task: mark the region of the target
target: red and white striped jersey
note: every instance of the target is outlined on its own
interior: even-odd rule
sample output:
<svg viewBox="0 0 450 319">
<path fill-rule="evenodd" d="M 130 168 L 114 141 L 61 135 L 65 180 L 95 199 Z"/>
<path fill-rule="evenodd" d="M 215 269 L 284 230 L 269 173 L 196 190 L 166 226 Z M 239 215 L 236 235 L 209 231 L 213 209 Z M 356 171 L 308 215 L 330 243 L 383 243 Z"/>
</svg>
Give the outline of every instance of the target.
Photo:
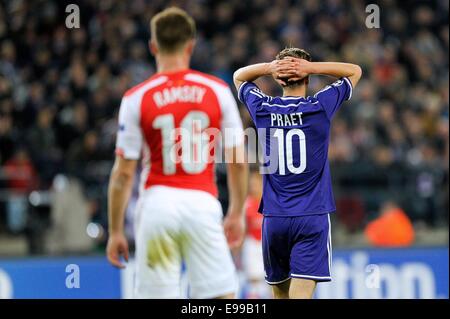
<svg viewBox="0 0 450 319">
<path fill-rule="evenodd" d="M 214 133 L 229 128 L 233 136 L 222 141 L 225 148 L 237 146 L 243 142 L 243 129 L 236 102 L 228 85 L 218 78 L 196 71 L 188 69 L 183 71 L 168 73 L 159 73 L 127 91 L 122 100 L 119 113 L 119 128 L 116 145 L 116 154 L 125 158 L 137 160 L 143 155 L 143 181 L 145 189 L 155 185 L 161 185 L 205 191 L 217 196 L 214 172 L 214 161 L 209 160 L 215 157 L 213 146 L 218 140 Z"/>
</svg>

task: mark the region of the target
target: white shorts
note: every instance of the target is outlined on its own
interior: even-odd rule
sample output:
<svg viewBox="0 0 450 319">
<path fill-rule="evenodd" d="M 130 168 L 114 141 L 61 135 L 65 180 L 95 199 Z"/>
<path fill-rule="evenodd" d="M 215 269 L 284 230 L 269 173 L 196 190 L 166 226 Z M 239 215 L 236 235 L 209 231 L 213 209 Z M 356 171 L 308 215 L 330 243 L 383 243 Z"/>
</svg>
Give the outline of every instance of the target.
<svg viewBox="0 0 450 319">
<path fill-rule="evenodd" d="M 202 191 L 182 189 L 163 186 L 153 186 L 142 193 L 137 207 L 136 222 L 136 273 L 134 293 L 136 298 L 178 298 L 182 297 L 180 283 L 182 260 L 185 262 L 189 287 L 189 298 L 213 298 L 236 292 L 237 288 L 237 279 L 235 267 L 224 234 L 222 224 L 222 209 L 218 200 L 208 193 Z"/>
<path fill-rule="evenodd" d="M 262 248 L 262 242 L 257 240 L 251 236 L 247 236 L 243 244 L 242 253 L 242 262 L 243 270 L 249 280 L 264 280 L 265 276 L 263 259 Z"/>
</svg>

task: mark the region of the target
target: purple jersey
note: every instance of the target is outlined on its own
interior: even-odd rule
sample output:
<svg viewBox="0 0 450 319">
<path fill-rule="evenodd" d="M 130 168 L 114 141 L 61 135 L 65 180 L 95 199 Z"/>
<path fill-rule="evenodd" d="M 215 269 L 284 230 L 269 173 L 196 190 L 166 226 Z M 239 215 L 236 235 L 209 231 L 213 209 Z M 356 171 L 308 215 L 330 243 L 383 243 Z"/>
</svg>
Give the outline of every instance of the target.
<svg viewBox="0 0 450 319">
<path fill-rule="evenodd" d="M 352 90 L 351 82 L 346 78 L 341 78 L 317 93 L 312 97 L 273 97 L 265 95 L 253 82 L 244 82 L 239 89 L 239 98 L 246 106 L 258 131 L 259 141 L 263 143 L 265 151 L 264 160 L 268 173 L 263 175 L 263 196 L 261 201 L 260 210 L 265 216 L 298 216 L 322 214 L 335 211 L 335 205 L 332 188 L 328 157 L 330 126 L 332 118 L 343 102 L 351 98 Z"/>
</svg>

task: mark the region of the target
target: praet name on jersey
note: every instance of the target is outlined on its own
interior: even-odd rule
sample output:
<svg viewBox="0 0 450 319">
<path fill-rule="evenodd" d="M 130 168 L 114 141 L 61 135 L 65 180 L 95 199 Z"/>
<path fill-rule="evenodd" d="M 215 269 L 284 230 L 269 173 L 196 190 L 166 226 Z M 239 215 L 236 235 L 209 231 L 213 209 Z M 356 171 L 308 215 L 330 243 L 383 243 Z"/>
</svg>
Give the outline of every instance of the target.
<svg viewBox="0 0 450 319">
<path fill-rule="evenodd" d="M 300 112 L 296 112 L 296 113 L 285 114 L 271 113 L 271 126 L 285 127 L 303 125 L 302 114 L 304 113 Z"/>
</svg>

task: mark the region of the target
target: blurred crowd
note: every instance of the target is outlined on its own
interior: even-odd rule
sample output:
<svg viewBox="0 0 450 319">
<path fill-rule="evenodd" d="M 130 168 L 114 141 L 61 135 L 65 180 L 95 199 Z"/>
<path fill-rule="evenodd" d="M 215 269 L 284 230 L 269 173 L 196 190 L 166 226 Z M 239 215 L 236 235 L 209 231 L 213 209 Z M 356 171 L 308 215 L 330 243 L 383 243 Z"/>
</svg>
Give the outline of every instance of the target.
<svg viewBox="0 0 450 319">
<path fill-rule="evenodd" d="M 148 50 L 149 20 L 158 11 L 170 5 L 178 5 L 186 9 L 196 19 L 198 30 L 197 44 L 191 68 L 214 74 L 231 84 L 233 71 L 249 63 L 271 61 L 280 50 L 288 46 L 302 47 L 309 51 L 315 61 L 345 61 L 362 65 L 364 75 L 351 101 L 345 104 L 334 122 L 331 135 L 330 160 L 334 168 L 338 202 L 343 211 L 356 205 L 346 194 L 359 194 L 357 200 L 369 211 L 378 209 L 376 204 L 393 196 L 412 218 L 433 225 L 448 222 L 449 94 L 448 52 L 449 48 L 448 1 L 379 1 L 381 28 L 367 28 L 365 6 L 374 1 L 314 0 L 231 0 L 223 1 L 201 0 L 175 1 L 153 0 L 101 0 L 69 1 L 80 5 L 80 29 L 68 29 L 65 25 L 67 1 L 29 1 L 15 0 L 0 3 L 0 188 L 19 193 L 49 189 L 55 176 L 61 173 L 79 178 L 89 202 L 90 215 L 102 223 L 106 222 L 105 188 L 114 155 L 114 146 L 120 100 L 125 90 L 154 74 L 154 61 Z M 280 94 L 279 88 L 269 78 L 258 83 L 268 94 Z M 314 76 L 310 82 L 310 94 L 318 90 L 330 80 Z M 245 125 L 250 126 L 250 118 L 240 105 Z M 387 194 L 377 196 L 376 186 Z"/>
</svg>

